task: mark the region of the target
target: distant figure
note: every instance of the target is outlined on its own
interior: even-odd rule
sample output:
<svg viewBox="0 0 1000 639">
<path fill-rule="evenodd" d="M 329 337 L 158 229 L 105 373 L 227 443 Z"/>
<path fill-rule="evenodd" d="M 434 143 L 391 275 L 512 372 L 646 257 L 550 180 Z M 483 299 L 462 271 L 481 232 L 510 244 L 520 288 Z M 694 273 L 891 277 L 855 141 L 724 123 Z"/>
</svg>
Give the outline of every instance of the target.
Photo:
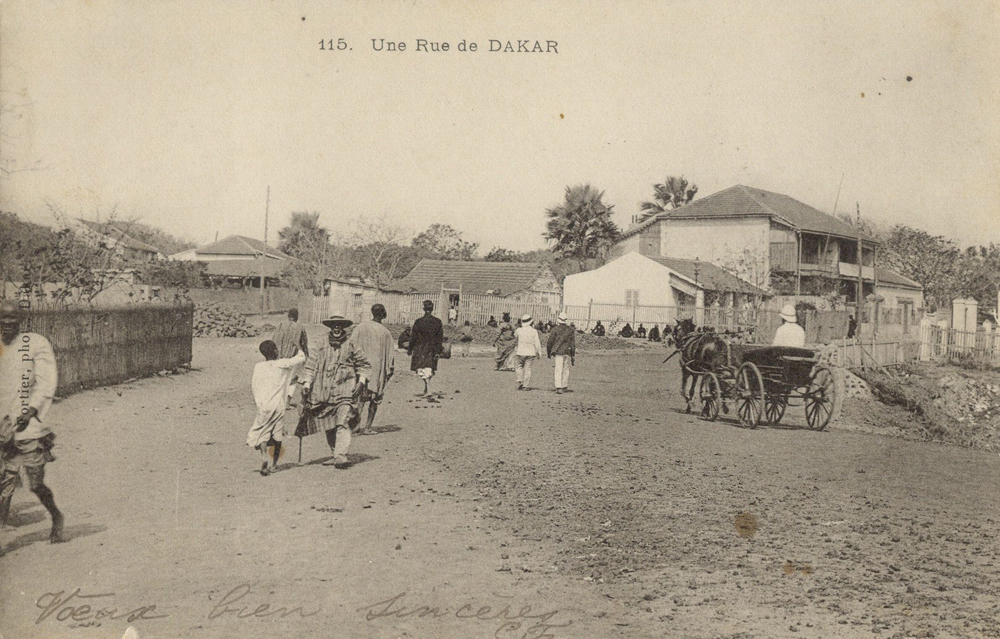
<svg viewBox="0 0 1000 639">
<path fill-rule="evenodd" d="M 288 321 L 282 321 L 273 333 L 271 339 L 276 345 L 278 350 L 277 359 L 284 359 L 293 358 L 300 351 L 308 358 L 308 338 L 305 328 L 298 322 L 299 312 L 297 308 L 291 308 L 287 315 Z M 297 366 L 293 371 L 291 381 L 287 388 L 288 398 L 291 398 L 294 392 L 296 377 L 302 366 Z"/>
<path fill-rule="evenodd" d="M 575 365 L 575 331 L 566 323 L 568 318 L 564 311 L 558 315 L 558 322 L 553 328 L 549 335 L 546 348 L 548 357 L 555 358 L 554 367 L 555 391 L 560 394 L 568 391 L 569 374 L 571 365 Z"/>
<path fill-rule="evenodd" d="M 547 332 L 545 323 L 544 323 L 540 320 L 535 324 L 535 329 L 540 333 L 545 333 Z"/>
<path fill-rule="evenodd" d="M 636 337 L 640 339 L 645 339 L 647 335 L 647 331 L 641 322 L 636 332 Z"/>
<path fill-rule="evenodd" d="M 650 330 L 648 336 L 649 341 L 654 342 L 660 342 L 661 338 L 659 329 L 657 325 L 654 325 Z"/>
<path fill-rule="evenodd" d="M 255 419 L 247 435 L 246 444 L 261 453 L 262 465 L 259 474 L 266 476 L 275 472 L 285 433 L 283 420 L 286 409 L 291 379 L 300 365 L 306 361 L 306 355 L 300 348 L 296 348 L 296 354 L 290 358 L 278 358 L 279 348 L 273 340 L 265 340 L 259 346 L 260 353 L 265 357 L 265 361 L 256 364 L 253 371 L 252 382 L 252 391 L 257 410 Z M 272 445 L 272 454 L 269 461 L 267 448 Z"/>
<path fill-rule="evenodd" d="M 494 328 L 498 328 L 498 323 L 495 317 L 491 315 L 486 325 L 489 327 Z"/>
<path fill-rule="evenodd" d="M 626 323 L 624 327 L 620 330 L 618 336 L 625 338 L 630 338 L 634 336 L 634 332 L 629 323 Z"/>
<path fill-rule="evenodd" d="M 408 326 L 403 329 L 397 341 L 397 345 L 399 349 L 404 350 L 408 349 L 409 344 L 411 337 L 411 330 Z"/>
<path fill-rule="evenodd" d="M 595 326 L 591 331 L 593 335 L 601 337 L 605 336 L 606 332 L 605 328 L 602 324 L 600 320 L 598 320 Z"/>
<path fill-rule="evenodd" d="M 463 348 L 463 356 L 468 357 L 470 353 L 470 345 L 473 340 L 473 330 L 469 320 L 466 320 L 460 330 L 460 336 L 459 340 Z"/>
<path fill-rule="evenodd" d="M 782 322 L 782 326 L 777 329 L 772 344 L 774 346 L 797 347 L 802 349 L 805 345 L 805 334 L 804 330 L 797 322 L 797 316 L 795 306 L 790 303 L 783 305 L 780 315 Z"/>
<path fill-rule="evenodd" d="M 451 325 L 457 325 L 458 315 L 458 311 L 456 307 L 450 307 L 448 313 L 448 323 Z"/>
<path fill-rule="evenodd" d="M 379 407 L 383 400 L 386 386 L 394 373 L 394 356 L 392 350 L 392 337 L 390 331 L 381 324 L 388 317 L 384 305 L 376 303 L 371 308 L 372 320 L 360 322 L 352 334 L 351 339 L 364 354 L 370 365 L 371 371 L 367 386 L 362 389 L 359 408 L 359 418 L 365 415 L 367 404 L 367 417 L 365 423 L 357 428 L 356 433 L 363 434 L 370 432 Z"/>
<path fill-rule="evenodd" d="M 434 306 L 432 301 L 426 299 L 423 303 L 424 316 L 415 321 L 411 333 L 411 338 L 408 348 L 408 353 L 411 357 L 411 371 L 415 372 L 424 382 L 424 391 L 419 395 L 427 395 L 429 391 L 429 383 L 436 371 L 438 358 L 443 351 L 443 329 L 442 322 L 432 314 Z"/>
<path fill-rule="evenodd" d="M 856 336 L 857 322 L 854 315 L 850 315 L 848 324 L 847 337 L 848 339 L 852 339 Z"/>
<path fill-rule="evenodd" d="M 502 321 L 499 325 L 499 331 L 494 343 L 497 353 L 495 371 L 510 371 L 515 370 L 514 360 L 517 341 L 515 337 L 515 329 L 512 325 L 510 315 L 507 311 L 502 314 Z"/>
<path fill-rule="evenodd" d="M 541 355 L 542 349 L 538 332 L 532 325 L 532 318 L 530 314 L 525 314 L 521 319 L 521 327 L 515 331 L 516 343 L 516 356 L 515 361 L 518 390 L 527 390 L 530 384 L 532 361 Z"/>
</svg>

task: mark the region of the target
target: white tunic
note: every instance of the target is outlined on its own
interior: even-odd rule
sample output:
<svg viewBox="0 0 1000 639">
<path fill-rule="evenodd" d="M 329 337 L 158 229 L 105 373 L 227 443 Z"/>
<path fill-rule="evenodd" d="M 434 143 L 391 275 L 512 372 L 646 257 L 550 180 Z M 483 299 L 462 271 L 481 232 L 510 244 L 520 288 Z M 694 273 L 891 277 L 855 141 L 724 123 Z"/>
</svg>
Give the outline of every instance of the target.
<svg viewBox="0 0 1000 639">
<path fill-rule="evenodd" d="M 40 439 L 51 432 L 47 419 L 47 415 L 54 398 L 57 386 L 57 366 L 53 350 L 48 340 L 41 335 L 33 333 L 20 333 L 10 345 L 0 343 L 0 420 L 7 416 L 12 422 L 31 408 L 37 409 L 37 416 L 31 420 L 27 428 L 14 436 L 15 440 Z"/>
<path fill-rule="evenodd" d="M 282 422 L 287 403 L 287 389 L 297 366 L 305 361 L 305 355 L 300 350 L 294 357 L 260 362 L 255 366 L 252 379 L 252 388 L 255 402 L 257 406 L 257 415 L 247 437 L 247 444 L 252 447 L 257 447 L 272 438 L 276 441 L 281 441 L 284 435 Z"/>
</svg>

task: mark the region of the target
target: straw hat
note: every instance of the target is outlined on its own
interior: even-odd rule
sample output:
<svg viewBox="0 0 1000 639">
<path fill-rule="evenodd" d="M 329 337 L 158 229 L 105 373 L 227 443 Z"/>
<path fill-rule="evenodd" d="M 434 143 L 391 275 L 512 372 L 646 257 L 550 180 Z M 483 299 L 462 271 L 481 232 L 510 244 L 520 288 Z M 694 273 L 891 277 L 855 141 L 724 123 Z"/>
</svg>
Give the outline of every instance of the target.
<svg viewBox="0 0 1000 639">
<path fill-rule="evenodd" d="M 560 323 L 566 323 L 568 319 L 568 315 L 564 312 L 560 312 L 560 313 L 557 318 Z"/>
<path fill-rule="evenodd" d="M 345 329 L 353 324 L 352 320 L 347 319 L 341 316 L 333 316 L 321 322 L 321 323 L 331 329 L 336 328 Z"/>
<path fill-rule="evenodd" d="M 529 322 L 533 319 L 532 318 L 531 314 L 525 313 L 521 318 L 521 323 L 525 323 Z"/>
<path fill-rule="evenodd" d="M 795 306 L 790 303 L 786 303 L 782 308 L 780 314 L 781 319 L 791 323 L 797 323 L 797 316 Z"/>
</svg>

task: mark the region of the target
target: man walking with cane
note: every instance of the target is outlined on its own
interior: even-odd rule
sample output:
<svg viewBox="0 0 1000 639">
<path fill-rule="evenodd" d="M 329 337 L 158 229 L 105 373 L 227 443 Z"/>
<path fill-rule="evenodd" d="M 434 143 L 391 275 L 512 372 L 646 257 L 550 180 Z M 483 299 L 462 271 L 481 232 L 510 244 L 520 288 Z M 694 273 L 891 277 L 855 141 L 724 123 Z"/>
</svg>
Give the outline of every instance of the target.
<svg viewBox="0 0 1000 639">
<path fill-rule="evenodd" d="M 568 317 L 565 312 L 561 312 L 557 319 L 557 323 L 550 332 L 547 342 L 547 354 L 550 359 L 554 357 L 554 372 L 556 393 L 561 394 L 568 391 L 569 374 L 571 365 L 575 364 L 575 330 L 567 324 Z"/>
</svg>

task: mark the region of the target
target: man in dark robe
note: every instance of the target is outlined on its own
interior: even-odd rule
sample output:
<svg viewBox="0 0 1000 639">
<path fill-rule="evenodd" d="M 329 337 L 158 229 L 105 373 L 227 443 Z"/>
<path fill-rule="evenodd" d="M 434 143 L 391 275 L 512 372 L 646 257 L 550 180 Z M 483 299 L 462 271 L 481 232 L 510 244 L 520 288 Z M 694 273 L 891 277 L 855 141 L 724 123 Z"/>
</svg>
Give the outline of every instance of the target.
<svg viewBox="0 0 1000 639">
<path fill-rule="evenodd" d="M 633 337 L 634 333 L 629 323 L 626 323 L 624 327 L 619 331 L 619 336 L 625 338 L 629 338 Z"/>
<path fill-rule="evenodd" d="M 648 336 L 649 341 L 654 342 L 660 342 L 661 340 L 659 329 L 657 325 L 654 325 L 650 330 Z"/>
<path fill-rule="evenodd" d="M 636 332 L 636 337 L 642 339 L 646 339 L 647 331 L 641 322 Z"/>
<path fill-rule="evenodd" d="M 592 334 L 595 336 L 605 336 L 606 332 L 605 328 L 599 320 L 598 320 L 595 326 L 592 330 Z"/>
<path fill-rule="evenodd" d="M 424 382 L 424 390 L 421 395 L 429 394 L 429 382 L 436 372 L 438 358 L 443 351 L 443 326 L 441 320 L 432 315 L 434 307 L 433 302 L 426 299 L 423 303 L 424 316 L 415 321 L 411 331 L 411 337 L 407 353 L 411 356 L 411 371 L 415 372 Z"/>
</svg>

